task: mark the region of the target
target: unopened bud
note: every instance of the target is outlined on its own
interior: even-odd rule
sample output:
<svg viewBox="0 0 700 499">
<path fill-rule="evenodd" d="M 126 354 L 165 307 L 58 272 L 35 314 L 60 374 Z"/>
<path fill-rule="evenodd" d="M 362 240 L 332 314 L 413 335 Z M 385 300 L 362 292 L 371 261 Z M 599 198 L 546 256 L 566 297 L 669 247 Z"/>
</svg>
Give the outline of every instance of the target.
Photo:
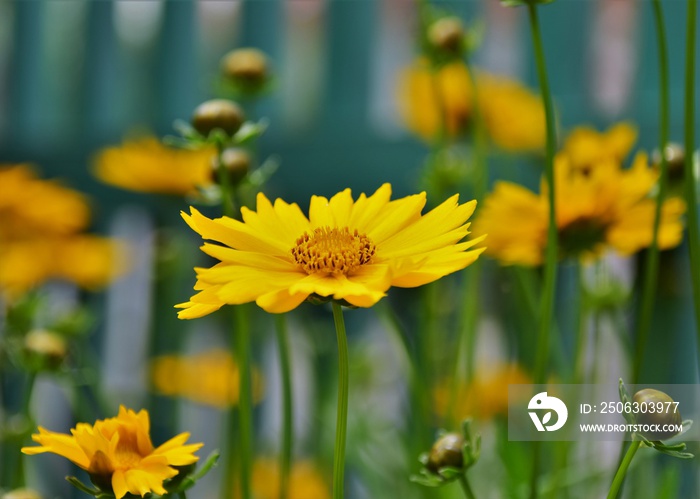
<svg viewBox="0 0 700 499">
<path fill-rule="evenodd" d="M 221 166 L 228 172 L 230 181 L 235 184 L 241 181 L 247 174 L 250 168 L 251 159 L 249 153 L 245 150 L 241 148 L 231 147 L 223 150 L 220 157 L 215 157 L 213 161 L 213 166 L 217 175 Z"/>
<path fill-rule="evenodd" d="M 24 349 L 29 355 L 37 357 L 45 361 L 49 367 L 57 367 L 66 356 L 67 348 L 65 340 L 62 336 L 47 330 L 38 329 L 30 332 L 24 337 Z"/>
<path fill-rule="evenodd" d="M 464 464 L 463 449 L 465 442 L 461 434 L 453 433 L 447 433 L 437 440 L 434 444 L 429 453 L 428 460 L 426 467 L 431 471 L 437 473 L 440 469 L 445 467 L 462 468 Z"/>
<path fill-rule="evenodd" d="M 199 105 L 195 110 L 192 117 L 192 125 L 201 135 L 208 136 L 214 129 L 220 129 L 230 136 L 234 135 L 238 131 L 245 120 L 245 116 L 241 108 L 233 101 L 222 99 L 213 99 L 205 102 Z"/>
<path fill-rule="evenodd" d="M 262 86 L 268 79 L 268 65 L 267 58 L 263 52 L 254 48 L 243 48 L 234 50 L 225 55 L 221 62 L 221 67 L 223 75 L 233 82 L 242 86 L 249 90 L 255 90 Z"/>
<path fill-rule="evenodd" d="M 428 31 L 428 40 L 433 47 L 448 54 L 459 54 L 463 47 L 464 29 L 461 20 L 456 17 L 443 17 L 432 24 Z"/>
<path fill-rule="evenodd" d="M 676 430 L 660 430 L 665 425 L 680 426 L 682 423 L 681 415 L 678 406 L 669 395 L 661 391 L 653 389 L 644 389 L 635 393 L 633 397 L 633 402 L 638 404 L 639 411 L 636 415 L 636 422 L 641 425 L 659 425 L 660 431 L 640 432 L 645 438 L 655 441 L 668 439 L 680 432 Z"/>
</svg>

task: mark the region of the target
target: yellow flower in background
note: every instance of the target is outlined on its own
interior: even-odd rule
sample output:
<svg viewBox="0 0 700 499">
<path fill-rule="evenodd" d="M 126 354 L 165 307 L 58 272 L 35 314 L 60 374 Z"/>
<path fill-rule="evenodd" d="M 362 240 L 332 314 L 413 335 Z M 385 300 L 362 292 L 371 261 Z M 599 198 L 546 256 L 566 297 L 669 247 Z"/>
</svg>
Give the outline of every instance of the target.
<svg viewBox="0 0 700 499">
<path fill-rule="evenodd" d="M 151 366 L 151 378 L 156 391 L 164 395 L 183 397 L 198 403 L 224 408 L 239 404 L 239 380 L 240 372 L 231 354 L 223 350 L 216 349 L 188 356 L 165 355 L 154 359 Z M 255 368 L 252 373 L 253 391 L 253 398 L 256 403 L 261 401 L 263 396 L 263 379 L 261 373 Z"/>
<path fill-rule="evenodd" d="M 194 454 L 203 444 L 185 444 L 190 434 L 183 433 L 171 439 L 161 446 L 154 448 L 150 438 L 150 424 L 148 412 L 143 410 L 137 413 L 121 406 L 117 417 L 97 421 L 94 425 L 80 423 L 71 431 L 71 435 L 51 432 L 39 426 L 39 433 L 31 436 L 40 446 L 22 448 L 22 453 L 32 455 L 49 452 L 65 457 L 89 473 L 93 482 L 104 490 L 113 492 L 117 499 L 121 499 L 129 493 L 144 496 L 149 493 L 166 494 L 162 483 L 178 474 L 176 467 L 194 464 L 199 458 Z"/>
<path fill-rule="evenodd" d="M 40 179 L 29 165 L 20 164 L 18 165 L 0 165 L 0 241 L 15 237 L 33 236 L 37 234 L 68 234 L 82 230 L 89 224 L 90 211 L 86 198 L 81 194 L 54 181 Z"/>
<path fill-rule="evenodd" d="M 211 313 L 225 304 L 240 304 L 253 301 L 270 313 L 283 313 L 295 308 L 309 297 L 320 297 L 344 301 L 357 307 L 370 307 L 382 298 L 391 286 L 416 287 L 466 267 L 475 261 L 484 248 L 468 250 L 484 239 L 462 240 L 469 234 L 467 221 L 475 209 L 476 200 L 459 205 L 457 194 L 426 214 L 420 214 L 426 202 L 425 192 L 391 201 L 391 185 L 385 184 L 370 196 L 362 195 L 354 202 L 349 188 L 330 198 L 312 195 L 308 219 L 296 204 L 289 204 L 278 198 L 273 205 L 262 193 L 257 196 L 257 212 L 242 207 L 243 222 L 225 217 L 211 220 L 192 208 L 190 215 L 182 214 L 189 226 L 207 240 L 201 250 L 221 262 L 210 268 L 197 268 L 196 293 L 189 302 L 178 305 L 180 319 L 191 319 Z"/>
<path fill-rule="evenodd" d="M 566 139 L 561 151 L 568 156 L 571 167 L 585 170 L 594 167 L 598 163 L 611 160 L 621 164 L 630 152 L 637 138 L 637 129 L 632 123 L 623 122 L 612 126 L 605 132 L 599 132 L 589 127 L 578 127 L 573 130 Z"/>
<path fill-rule="evenodd" d="M 94 168 L 94 175 L 103 182 L 121 188 L 139 192 L 184 195 L 196 193 L 198 187 L 205 187 L 213 184 L 213 171 L 212 162 L 215 152 L 211 149 L 191 150 L 169 147 L 161 143 L 157 138 L 148 136 L 134 140 L 127 140 L 120 146 L 103 149 L 96 157 Z"/>
<path fill-rule="evenodd" d="M 0 290 L 10 297 L 16 297 L 41 284 L 52 279 L 69 281 L 89 290 L 96 290 L 105 286 L 125 272 L 128 266 L 126 262 L 127 249 L 124 244 L 113 239 L 84 234 L 78 234 L 62 237 L 36 237 L 5 241 L 0 247 Z"/>
<path fill-rule="evenodd" d="M 467 66 L 461 62 L 454 62 L 434 70 L 426 59 L 421 59 L 402 72 L 399 81 L 398 103 L 401 116 L 409 129 L 428 142 L 434 141 L 439 134 L 443 112 L 446 121 L 448 136 L 454 138 L 465 134 L 471 127 L 473 116 L 473 89 Z M 495 145 L 507 151 L 539 151 L 544 148 L 546 131 L 544 111 L 540 96 L 512 79 L 479 71 L 476 75 L 478 103 L 487 133 Z"/>
<path fill-rule="evenodd" d="M 487 132 L 493 143 L 501 149 L 512 152 L 525 151 L 543 151 L 546 140 L 546 123 L 543 105 L 540 96 L 516 81 L 507 78 L 486 73 L 480 73 L 477 80 L 479 104 Z"/>
<path fill-rule="evenodd" d="M 300 461 L 293 464 L 290 474 L 289 480 L 288 499 L 330 499 L 329 487 L 317 467 L 311 461 Z M 255 499 L 278 499 L 280 483 L 279 460 L 262 458 L 255 461 L 251 479 L 251 487 Z"/>
<path fill-rule="evenodd" d="M 609 160 L 599 162 L 592 170 L 573 167 L 567 155 L 560 154 L 555 158 L 556 210 L 560 257 L 596 257 L 607 248 L 611 248 L 623 255 L 630 255 L 650 245 L 652 240 L 655 200 L 652 196 L 659 172 L 649 166 L 646 155 L 638 153 L 631 168 L 623 170 L 617 161 Z M 505 264 L 538 265 L 542 263 L 547 236 L 548 214 L 547 185 L 543 182 L 540 194 L 536 194 L 521 186 L 508 182 L 497 182 L 493 192 L 486 199 L 474 228 L 474 233 L 489 232 L 489 244 L 487 253 Z M 669 198 L 664 201 L 658 241 L 661 249 L 672 248 L 681 242 L 683 230 L 682 217 L 685 210 L 685 203 L 680 198 Z"/>
<path fill-rule="evenodd" d="M 421 58 L 412 66 L 404 70 L 400 78 L 399 99 L 399 109 L 408 128 L 427 141 L 435 140 L 440 130 L 443 111 L 446 119 L 448 136 L 454 137 L 465 133 L 471 118 L 471 86 L 470 79 L 466 66 L 459 62 L 448 64 L 437 70 L 431 69 L 429 61 Z"/>
<path fill-rule="evenodd" d="M 485 420 L 489 420 L 496 416 L 507 414 L 509 401 L 508 396 L 508 384 L 530 384 L 533 380 L 516 364 L 506 364 L 477 371 L 470 385 L 458 387 L 455 410 L 455 414 L 459 420 L 469 417 Z M 435 410 L 438 415 L 446 415 L 452 388 L 449 382 L 437 387 L 434 393 Z"/>
</svg>

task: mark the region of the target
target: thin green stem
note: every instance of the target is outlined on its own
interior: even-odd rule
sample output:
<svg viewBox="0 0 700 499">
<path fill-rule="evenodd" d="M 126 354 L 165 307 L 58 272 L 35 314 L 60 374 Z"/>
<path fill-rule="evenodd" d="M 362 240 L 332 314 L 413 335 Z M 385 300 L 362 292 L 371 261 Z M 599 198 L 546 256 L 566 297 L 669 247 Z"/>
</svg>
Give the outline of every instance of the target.
<svg viewBox="0 0 700 499">
<path fill-rule="evenodd" d="M 230 173 L 223 163 L 222 156 L 225 145 L 217 140 L 217 165 L 218 163 L 217 173 L 221 191 L 222 201 L 222 209 L 225 216 L 234 218 L 235 210 L 234 188 L 231 180 Z"/>
<path fill-rule="evenodd" d="M 284 499 L 288 498 L 289 480 L 291 466 L 293 443 L 293 422 L 291 358 L 285 316 L 284 314 L 278 314 L 275 318 L 276 331 L 279 350 L 279 356 L 282 386 L 282 410 L 283 414 L 282 435 L 282 441 L 280 459 L 280 478 L 279 499 Z"/>
<path fill-rule="evenodd" d="M 556 145 L 555 119 L 553 105 L 547 75 L 544 51 L 537 12 L 537 5 L 532 1 L 528 6 L 529 16 L 537 70 L 546 121 L 546 140 L 545 173 L 548 189 L 549 217 L 545 257 L 544 280 L 540 312 L 535 361 L 534 382 L 539 385 L 545 381 L 549 364 L 551 333 L 554 311 L 554 300 L 557 268 L 558 244 L 556 218 L 556 194 L 555 190 L 554 157 Z M 530 492 L 530 499 L 538 498 L 538 490 L 540 442 L 533 442 L 533 462 Z"/>
<path fill-rule="evenodd" d="M 9 474 L 9 482 L 12 488 L 20 488 L 25 486 L 24 456 L 19 452 L 28 435 L 24 432 L 16 437 L 16 448 L 11 456 L 7 467 L 12 470 Z M 36 372 L 28 372 L 24 388 L 20 416 L 24 424 L 28 425 L 31 420 L 30 407 L 33 391 L 37 375 Z"/>
<path fill-rule="evenodd" d="M 588 342 L 587 343 L 588 335 L 588 311 L 584 302 L 585 290 L 585 279 L 583 263 L 579 262 L 577 276 L 578 300 L 577 319 L 576 342 L 574 357 L 574 362 L 573 383 L 578 384 L 583 383 L 585 372 L 586 357 Z"/>
<path fill-rule="evenodd" d="M 460 477 L 459 481 L 460 483 L 466 499 L 475 499 L 476 497 L 472 490 L 468 480 L 466 476 L 466 474 L 461 474 Z"/>
<path fill-rule="evenodd" d="M 661 152 L 660 175 L 653 223 L 652 242 L 647 254 L 644 271 L 641 295 L 639 305 L 635 336 L 636 346 L 633 364 L 633 384 L 639 383 L 646 347 L 649 337 L 658 277 L 659 258 L 658 235 L 667 183 L 667 165 L 666 150 L 669 134 L 669 91 L 667 49 L 663 12 L 660 0 L 652 0 L 657 37 L 660 84 L 659 105 L 660 117 L 659 148 Z"/>
<path fill-rule="evenodd" d="M 236 338 L 236 352 L 238 356 L 239 378 L 239 444 L 237 450 L 239 455 L 241 476 L 240 481 L 241 495 L 243 499 L 250 499 L 251 495 L 250 484 L 250 479 L 252 463 L 252 417 L 253 407 L 251 383 L 250 342 L 250 336 L 248 307 L 244 305 L 234 306 L 236 329 L 234 333 Z"/>
<path fill-rule="evenodd" d="M 623 483 L 630 464 L 641 444 L 641 441 L 637 440 L 632 443 L 626 453 L 618 469 L 606 499 L 615 499 Z"/>
<path fill-rule="evenodd" d="M 334 456 L 333 491 L 333 499 L 342 499 L 344 496 L 344 476 L 347 423 L 348 401 L 348 350 L 346 330 L 341 305 L 334 301 L 332 302 L 334 322 L 337 336 L 338 346 L 338 364 L 339 368 L 338 387 L 338 395 L 336 429 Z"/>
<path fill-rule="evenodd" d="M 695 176 L 693 161 L 695 149 L 694 141 L 695 137 L 695 82 L 695 60 L 697 9 L 697 0 L 688 0 L 687 13 L 686 64 L 685 87 L 684 138 L 685 158 L 684 172 L 685 182 L 685 192 L 687 208 L 688 242 L 690 257 L 691 276 L 694 300 L 695 324 L 697 337 L 698 357 L 697 365 L 700 375 L 700 226 L 698 218 L 698 205 L 697 190 L 698 180 Z"/>
<path fill-rule="evenodd" d="M 554 299 L 557 267 L 558 243 L 556 217 L 554 158 L 556 143 L 555 120 L 552 100 L 547 75 L 544 51 L 537 14 L 537 9 L 535 3 L 528 3 L 528 8 L 538 75 L 546 119 L 546 149 L 545 172 L 548 189 L 549 219 L 547 237 L 547 245 L 545 255 L 544 281 L 540 313 L 540 319 L 538 331 L 538 347 L 535 368 L 534 383 L 542 383 L 546 377 L 549 358 L 550 344 L 550 336 L 553 318 Z"/>
<path fill-rule="evenodd" d="M 179 495 L 178 493 L 180 499 L 187 499 L 187 497 L 185 491 L 181 491 L 180 493 L 179 491 Z"/>
</svg>

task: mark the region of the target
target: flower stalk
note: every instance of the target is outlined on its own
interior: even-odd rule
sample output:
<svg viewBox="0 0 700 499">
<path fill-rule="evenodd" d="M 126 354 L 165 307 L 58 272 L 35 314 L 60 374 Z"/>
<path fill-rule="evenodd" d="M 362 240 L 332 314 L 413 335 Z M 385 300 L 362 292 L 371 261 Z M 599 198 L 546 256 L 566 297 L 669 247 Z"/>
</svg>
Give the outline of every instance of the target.
<svg viewBox="0 0 700 499">
<path fill-rule="evenodd" d="M 641 444 L 641 440 L 636 440 L 631 443 L 617 471 L 606 499 L 615 499 L 618 495 L 620 489 L 625 479 L 630 464 Z"/>
<path fill-rule="evenodd" d="M 338 364 L 339 368 L 338 389 L 338 397 L 335 444 L 334 450 L 333 499 L 342 499 L 344 496 L 344 476 L 348 402 L 348 349 L 345 325 L 341 305 L 334 301 L 332 303 L 334 321 L 338 344 Z"/>
<path fill-rule="evenodd" d="M 556 141 L 555 120 L 552 99 L 547 76 L 545 58 L 539 23 L 536 4 L 531 2 L 527 4 L 538 76 L 545 114 L 546 122 L 546 141 L 545 172 L 548 188 L 549 219 L 547 235 L 547 243 L 545 255 L 544 280 L 540 312 L 534 375 L 534 384 L 542 384 L 546 378 L 550 354 L 550 340 L 554 311 L 554 299 L 557 268 L 558 246 L 558 239 L 556 219 L 554 160 Z M 534 499 L 538 496 L 539 454 L 540 447 L 539 442 L 535 442 L 534 447 L 533 465 L 530 492 L 530 497 Z"/>
<path fill-rule="evenodd" d="M 279 499 L 285 499 L 288 497 L 289 483 L 293 445 L 293 419 L 291 365 L 290 351 L 287 330 L 285 315 L 280 314 L 275 317 L 276 332 L 279 351 L 279 355 L 282 385 L 282 410 L 283 414 L 282 429 L 282 442 L 280 456 L 280 478 Z"/>
<path fill-rule="evenodd" d="M 660 122 L 659 138 L 660 162 L 660 173 L 652 233 L 652 241 L 647 254 L 644 271 L 641 297 L 639 304 L 639 313 L 636 325 L 636 346 L 633 364 L 633 383 L 639 383 L 644 356 L 649 338 L 655 293 L 658 277 L 659 258 L 658 235 L 667 183 L 668 167 L 666 148 L 669 139 L 669 91 L 667 49 L 663 12 L 660 0 L 652 1 L 657 36 L 660 85 L 659 100 Z"/>
</svg>

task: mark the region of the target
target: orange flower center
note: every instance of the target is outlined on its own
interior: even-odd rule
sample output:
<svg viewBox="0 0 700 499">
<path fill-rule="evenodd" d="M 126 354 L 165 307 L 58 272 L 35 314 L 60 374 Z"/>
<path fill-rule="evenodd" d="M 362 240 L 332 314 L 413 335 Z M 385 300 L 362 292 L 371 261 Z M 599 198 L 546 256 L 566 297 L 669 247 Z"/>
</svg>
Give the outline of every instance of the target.
<svg viewBox="0 0 700 499">
<path fill-rule="evenodd" d="M 296 240 L 296 245 L 291 251 L 295 262 L 309 274 L 322 272 L 337 275 L 346 275 L 362 265 L 369 263 L 376 250 L 374 243 L 364 234 L 360 233 L 355 229 L 352 233 L 348 227 L 334 228 L 327 226 L 315 229 L 311 235 L 306 232 Z"/>
</svg>

